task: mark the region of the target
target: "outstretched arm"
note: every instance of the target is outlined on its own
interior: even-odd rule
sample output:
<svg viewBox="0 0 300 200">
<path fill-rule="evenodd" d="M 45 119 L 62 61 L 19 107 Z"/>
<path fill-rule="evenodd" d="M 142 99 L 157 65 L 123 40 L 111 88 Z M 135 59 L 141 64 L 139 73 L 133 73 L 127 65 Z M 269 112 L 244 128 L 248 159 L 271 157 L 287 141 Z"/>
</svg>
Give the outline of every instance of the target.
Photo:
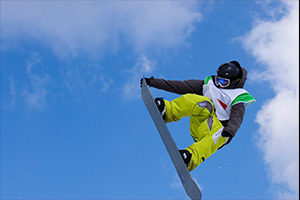
<svg viewBox="0 0 300 200">
<path fill-rule="evenodd" d="M 165 90 L 173 93 L 182 94 L 191 93 L 201 95 L 203 95 L 203 87 L 204 81 L 202 80 L 189 80 L 181 81 L 173 80 L 157 79 L 152 77 L 146 80 L 148 85 L 155 88 Z"/>
</svg>

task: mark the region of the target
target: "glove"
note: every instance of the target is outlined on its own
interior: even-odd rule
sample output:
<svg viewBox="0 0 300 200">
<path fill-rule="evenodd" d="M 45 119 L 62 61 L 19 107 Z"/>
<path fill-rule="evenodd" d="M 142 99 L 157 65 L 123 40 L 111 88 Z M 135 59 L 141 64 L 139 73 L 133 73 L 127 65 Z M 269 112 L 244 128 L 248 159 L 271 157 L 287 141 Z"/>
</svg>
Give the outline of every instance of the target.
<svg viewBox="0 0 300 200">
<path fill-rule="evenodd" d="M 151 79 L 155 78 L 153 76 L 149 78 L 147 78 L 145 77 L 146 84 L 150 86 Z M 141 88 L 143 81 L 143 77 L 140 81 L 140 86 Z"/>
<path fill-rule="evenodd" d="M 217 148 L 220 149 L 226 145 L 230 143 L 233 137 L 229 132 L 225 131 L 224 131 L 220 134 L 224 137 L 227 137 L 229 139 L 225 142 L 227 143 L 224 143 L 221 147 Z"/>
<path fill-rule="evenodd" d="M 228 137 L 231 138 L 233 137 L 229 132 L 225 131 L 224 131 L 220 134 L 224 137 Z"/>
</svg>

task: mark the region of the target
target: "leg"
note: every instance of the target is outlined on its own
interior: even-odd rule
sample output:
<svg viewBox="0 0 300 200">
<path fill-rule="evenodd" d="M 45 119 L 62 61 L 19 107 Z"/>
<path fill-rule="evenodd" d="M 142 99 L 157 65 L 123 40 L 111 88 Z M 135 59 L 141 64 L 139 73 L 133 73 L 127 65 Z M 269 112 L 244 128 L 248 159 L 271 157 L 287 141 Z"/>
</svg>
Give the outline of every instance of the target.
<svg viewBox="0 0 300 200">
<path fill-rule="evenodd" d="M 209 104 L 211 104 L 209 98 L 207 97 L 202 96 L 194 94 L 185 94 L 171 101 L 169 101 L 165 100 L 166 112 L 166 122 L 172 122 L 177 121 L 182 118 L 184 117 L 191 116 L 197 116 L 198 120 L 203 121 L 210 116 L 211 113 L 204 107 L 200 107 L 201 102 L 209 102 Z"/>
<path fill-rule="evenodd" d="M 192 155 L 191 160 L 187 168 L 191 171 L 194 169 L 206 159 L 214 153 L 227 141 L 227 137 L 222 137 L 221 135 L 223 128 L 222 124 L 221 123 L 217 118 L 214 114 L 212 119 L 213 121 L 210 129 L 209 124 L 210 122 L 207 120 L 200 125 L 198 131 L 204 133 L 202 132 L 208 133 L 198 141 L 194 143 L 189 147 L 187 149 L 191 154 Z"/>
</svg>

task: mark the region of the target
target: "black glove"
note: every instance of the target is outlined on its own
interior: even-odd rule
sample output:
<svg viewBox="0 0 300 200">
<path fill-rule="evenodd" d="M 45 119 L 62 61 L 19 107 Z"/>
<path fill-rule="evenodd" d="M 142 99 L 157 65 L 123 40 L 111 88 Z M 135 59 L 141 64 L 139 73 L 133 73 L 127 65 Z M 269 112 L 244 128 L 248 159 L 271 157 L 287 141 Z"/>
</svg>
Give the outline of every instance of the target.
<svg viewBox="0 0 300 200">
<path fill-rule="evenodd" d="M 224 137 L 227 137 L 229 139 L 225 142 L 227 143 L 224 143 L 221 147 L 217 148 L 220 149 L 226 145 L 230 143 L 233 137 L 229 132 L 225 131 L 224 131 L 220 134 Z"/>
<path fill-rule="evenodd" d="M 145 77 L 146 84 L 150 86 L 151 79 L 155 78 L 153 76 L 149 78 L 147 78 Z M 140 86 L 142 86 L 143 81 L 143 77 L 140 81 Z"/>
<path fill-rule="evenodd" d="M 225 131 L 224 131 L 220 134 L 224 137 L 228 137 L 231 138 L 233 137 L 229 132 Z"/>
</svg>

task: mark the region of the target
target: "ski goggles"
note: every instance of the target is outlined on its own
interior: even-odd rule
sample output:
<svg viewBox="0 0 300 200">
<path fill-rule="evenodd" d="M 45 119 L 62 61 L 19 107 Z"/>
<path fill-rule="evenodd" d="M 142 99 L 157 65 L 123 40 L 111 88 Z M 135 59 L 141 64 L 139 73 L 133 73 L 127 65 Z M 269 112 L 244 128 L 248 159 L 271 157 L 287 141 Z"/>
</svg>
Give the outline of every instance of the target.
<svg viewBox="0 0 300 200">
<path fill-rule="evenodd" d="M 230 84 L 230 79 L 219 77 L 221 76 L 216 76 L 216 84 L 223 88 L 229 86 Z"/>
</svg>

